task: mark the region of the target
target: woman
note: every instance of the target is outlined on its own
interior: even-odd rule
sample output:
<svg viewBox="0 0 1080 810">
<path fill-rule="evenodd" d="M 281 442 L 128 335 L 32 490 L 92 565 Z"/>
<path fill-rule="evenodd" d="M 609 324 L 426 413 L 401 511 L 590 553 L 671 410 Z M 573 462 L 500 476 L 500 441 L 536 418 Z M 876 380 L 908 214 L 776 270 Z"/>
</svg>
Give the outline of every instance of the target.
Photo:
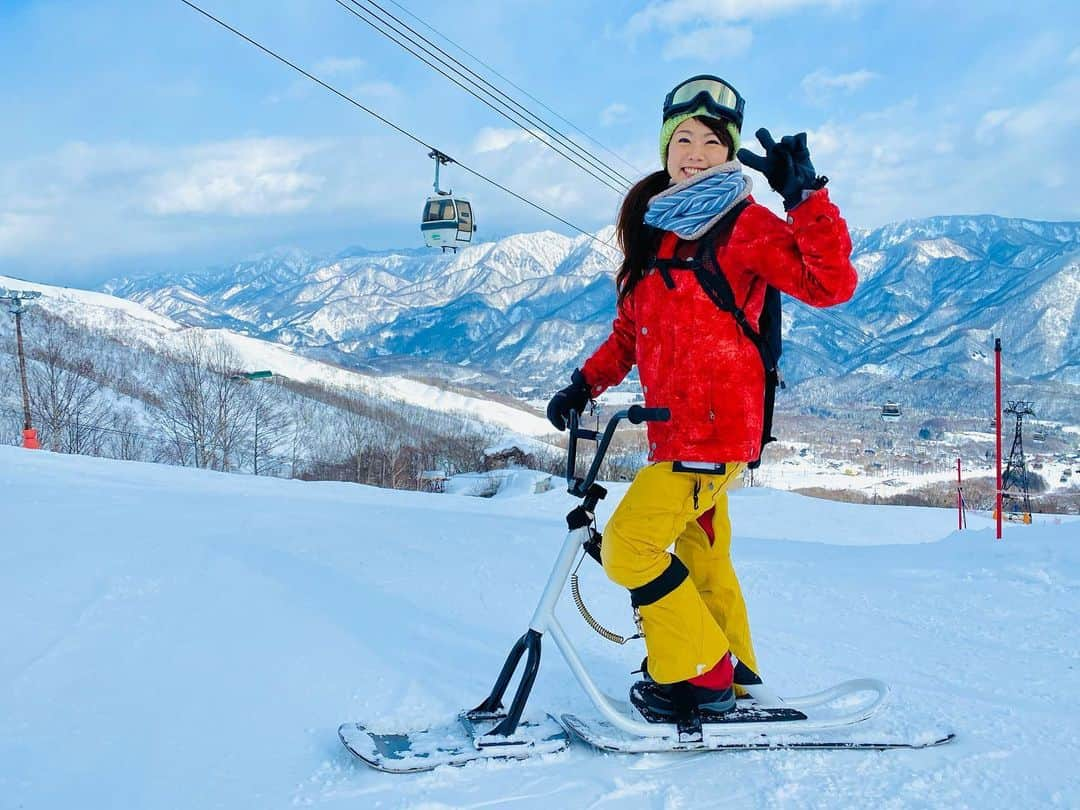
<svg viewBox="0 0 1080 810">
<path fill-rule="evenodd" d="M 549 403 L 547 414 L 556 429 L 564 429 L 570 410 L 583 411 L 589 400 L 621 381 L 636 363 L 647 407 L 669 407 L 670 421 L 648 424 L 649 464 L 638 473 L 604 530 L 601 561 L 610 579 L 631 591 L 631 601 L 640 616 L 647 649 L 642 680 L 631 688 L 631 700 L 646 719 L 664 723 L 693 712 L 703 719 L 732 709 L 737 685 L 760 683 L 744 601 L 731 560 L 727 489 L 761 453 L 765 372 L 759 350 L 728 311 L 721 310 L 704 290 L 692 263 L 704 234 L 713 233 L 716 261 L 699 263 L 724 276 L 751 327 L 757 327 L 767 286 L 822 308 L 849 300 L 856 286 L 848 229 L 811 164 L 804 133 L 774 142 L 766 129 L 757 131 L 766 156 L 738 149 L 745 102 L 735 89 L 717 76 L 696 76 L 678 85 L 665 99 L 660 137 L 661 170 L 635 184 L 622 204 L 617 229 L 624 257 L 616 279 L 618 302 L 612 333 Z M 754 202 L 741 163 L 759 170 L 783 197 L 787 222 Z"/>
</svg>

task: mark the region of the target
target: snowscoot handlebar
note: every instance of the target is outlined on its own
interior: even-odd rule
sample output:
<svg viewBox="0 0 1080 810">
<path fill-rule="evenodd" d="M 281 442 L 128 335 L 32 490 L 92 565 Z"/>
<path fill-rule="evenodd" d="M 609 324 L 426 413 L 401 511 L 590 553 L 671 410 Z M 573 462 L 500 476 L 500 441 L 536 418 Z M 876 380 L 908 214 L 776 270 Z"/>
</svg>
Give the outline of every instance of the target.
<svg viewBox="0 0 1080 810">
<path fill-rule="evenodd" d="M 595 480 L 617 426 L 624 419 L 635 425 L 651 421 L 669 421 L 671 411 L 667 408 L 648 408 L 638 405 L 633 405 L 628 408 L 617 412 L 610 418 L 602 434 L 598 431 L 580 427 L 580 414 L 572 409 L 569 415 L 569 436 L 566 479 L 569 493 L 577 497 L 586 497 Z M 597 441 L 597 447 L 592 463 L 584 479 L 576 477 L 577 445 L 578 440 Z"/>
</svg>

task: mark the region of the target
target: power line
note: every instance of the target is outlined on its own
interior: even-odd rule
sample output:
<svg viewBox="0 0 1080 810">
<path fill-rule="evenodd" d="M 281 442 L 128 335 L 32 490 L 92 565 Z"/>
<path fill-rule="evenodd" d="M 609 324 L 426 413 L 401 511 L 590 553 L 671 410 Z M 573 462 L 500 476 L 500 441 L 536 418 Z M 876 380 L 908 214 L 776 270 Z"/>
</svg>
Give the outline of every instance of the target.
<svg viewBox="0 0 1080 810">
<path fill-rule="evenodd" d="M 584 130 L 574 124 L 549 106 L 491 66 L 456 42 L 443 34 L 408 9 L 394 0 L 387 0 L 392 4 L 474 61 L 539 105 L 560 120 L 585 137 L 606 152 L 614 157 L 637 174 L 642 174 L 642 170 L 608 147 Z"/>
<path fill-rule="evenodd" d="M 374 12 L 353 0 L 333 0 L 341 7 L 474 97 L 494 111 L 532 135 L 554 151 L 614 191 L 624 194 L 631 182 L 525 108 L 519 103 L 496 88 L 491 89 L 485 80 L 453 57 L 417 33 L 426 43 L 430 43 L 437 52 L 417 43 Z M 432 61 L 412 48 L 413 44 L 435 59 L 442 57 L 459 65 L 458 76 L 451 75 L 441 64 Z M 478 87 L 462 74 L 462 70 L 469 73 L 485 85 Z M 506 110 L 497 107 L 477 93 L 478 89 Z M 565 146 L 575 151 L 577 155 L 564 151 Z M 530 118 L 534 123 L 523 122 L 522 117 Z M 415 30 L 401 23 L 406 28 L 416 34 Z M 590 165 L 582 164 L 581 159 L 588 161 Z M 540 128 L 542 132 L 535 131 L 534 127 Z M 391 29 L 392 33 L 379 26 Z M 394 20 L 399 19 L 388 14 Z M 520 109 L 520 113 L 512 107 Z"/>
<path fill-rule="evenodd" d="M 547 128 L 552 134 L 556 135 L 567 145 L 618 182 L 626 186 L 632 185 L 633 181 L 626 177 L 550 124 L 535 114 L 511 96 L 501 90 L 403 21 L 372 0 L 363 0 L 367 6 L 373 6 L 400 26 L 421 39 L 437 51 L 439 55 L 449 60 L 483 84 L 486 92 L 491 91 L 517 108 L 523 113 Z M 357 0 L 348 0 L 354 5 L 358 5 Z M 640 170 L 634 169 L 636 174 Z"/>
<path fill-rule="evenodd" d="M 189 0 L 179 0 L 184 4 L 280 62 L 291 68 L 415 142 L 429 150 L 436 150 L 437 148 L 379 114 L 350 96 L 317 77 L 208 12 Z M 455 164 L 465 171 L 560 222 L 600 244 L 610 247 L 610 243 L 604 241 L 594 234 L 582 228 L 470 167 L 455 160 Z"/>
</svg>

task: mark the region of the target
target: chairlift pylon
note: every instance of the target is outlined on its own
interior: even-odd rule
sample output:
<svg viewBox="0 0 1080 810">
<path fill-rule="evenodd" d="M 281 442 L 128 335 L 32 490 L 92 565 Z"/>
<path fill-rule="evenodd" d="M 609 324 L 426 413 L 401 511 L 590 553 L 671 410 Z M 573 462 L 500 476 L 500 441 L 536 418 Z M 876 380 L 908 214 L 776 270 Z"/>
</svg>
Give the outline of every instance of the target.
<svg viewBox="0 0 1080 810">
<path fill-rule="evenodd" d="M 440 247 L 442 251 L 451 250 L 455 251 L 458 247 L 471 243 L 472 235 L 476 231 L 471 202 L 466 198 L 459 195 L 454 195 L 452 189 L 444 192 L 440 187 L 440 166 L 453 163 L 453 159 L 437 150 L 432 150 L 427 156 L 435 161 L 434 195 L 427 197 L 422 215 L 421 232 L 428 247 Z"/>
</svg>

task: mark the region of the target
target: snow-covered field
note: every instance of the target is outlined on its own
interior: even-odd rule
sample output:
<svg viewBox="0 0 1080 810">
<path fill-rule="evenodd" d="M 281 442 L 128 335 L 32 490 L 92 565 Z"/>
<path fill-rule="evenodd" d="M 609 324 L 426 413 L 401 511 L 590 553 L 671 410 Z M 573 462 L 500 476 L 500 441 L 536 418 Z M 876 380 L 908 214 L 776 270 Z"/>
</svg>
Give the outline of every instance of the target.
<svg viewBox="0 0 1080 810">
<path fill-rule="evenodd" d="M 958 534 L 953 511 L 840 504 L 767 489 L 741 490 L 732 495 L 736 561 L 748 599 L 763 674 L 781 693 L 805 693 L 857 675 L 884 678 L 895 688 L 891 712 L 917 706 L 957 732 L 958 741 L 938 749 L 906 752 L 763 752 L 717 755 L 601 755 L 576 744 L 567 752 L 527 763 L 480 763 L 413 776 L 382 775 L 353 760 L 337 743 L 337 724 L 354 719 L 403 728 L 446 719 L 485 696 L 509 646 L 524 629 L 565 531 L 563 516 L 573 502 L 560 487 L 535 495 L 530 474 L 508 481 L 502 495 L 489 499 L 389 491 L 338 483 L 305 483 L 0 448 L 0 807 L 32 808 L 567 807 L 621 808 L 928 807 L 1015 808 L 1080 806 L 1080 521 L 1039 516 L 1033 526 L 1008 525 L 1000 543 L 986 515 L 969 515 L 970 530 Z M 558 610 L 588 665 L 607 692 L 624 692 L 643 654 L 640 646 L 615 647 L 595 636 L 565 603 Z M 548 646 L 530 705 L 535 710 L 588 712 L 591 707 L 553 646 Z M 632 629 L 626 598 L 591 562 L 582 568 L 582 591 L 596 617 L 620 633 Z M 608 515 L 626 485 L 614 485 L 600 517 Z"/>
</svg>

